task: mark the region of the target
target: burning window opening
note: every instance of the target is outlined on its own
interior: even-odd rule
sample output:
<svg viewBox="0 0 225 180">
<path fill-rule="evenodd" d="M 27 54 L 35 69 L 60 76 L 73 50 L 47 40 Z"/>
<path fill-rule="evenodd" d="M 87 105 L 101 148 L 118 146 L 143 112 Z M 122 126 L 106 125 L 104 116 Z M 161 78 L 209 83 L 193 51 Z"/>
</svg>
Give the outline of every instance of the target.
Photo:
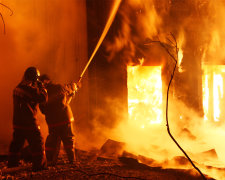
<svg viewBox="0 0 225 180">
<path fill-rule="evenodd" d="M 127 79 L 128 95 L 128 107 L 129 121 L 133 123 L 138 127 L 143 128 L 147 127 L 152 124 L 159 124 L 163 121 L 162 108 L 162 87 L 161 70 L 161 66 L 144 66 L 138 65 L 140 66 L 127 66 L 127 75 L 128 81 Z"/>
<path fill-rule="evenodd" d="M 203 65 L 202 69 L 203 69 L 202 83 L 203 89 L 203 104 L 204 116 L 204 120 L 208 120 L 216 122 L 220 122 L 224 118 L 225 114 L 220 110 L 225 106 L 224 97 L 224 90 L 223 86 L 225 79 L 225 65 Z"/>
</svg>

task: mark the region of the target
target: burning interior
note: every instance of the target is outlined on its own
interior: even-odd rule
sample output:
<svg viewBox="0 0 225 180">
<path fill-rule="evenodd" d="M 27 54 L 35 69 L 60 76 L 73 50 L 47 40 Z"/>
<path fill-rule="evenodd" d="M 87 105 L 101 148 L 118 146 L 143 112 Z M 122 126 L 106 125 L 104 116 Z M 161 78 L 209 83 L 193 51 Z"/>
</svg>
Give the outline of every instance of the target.
<svg viewBox="0 0 225 180">
<path fill-rule="evenodd" d="M 127 66 L 127 76 L 128 98 L 128 112 L 130 121 L 136 122 L 138 127 L 144 128 L 148 124 L 162 123 L 163 117 L 163 113 L 162 98 L 163 94 L 162 89 L 162 79 L 161 66 L 144 66 L 139 65 L 135 66 Z M 203 107 L 202 107 L 204 115 L 204 120 L 207 121 L 222 123 L 224 118 L 224 114 L 223 110 L 224 104 L 224 93 L 225 69 L 225 65 L 203 65 L 202 68 L 202 103 Z M 182 116 L 179 117 L 182 118 Z"/>
<path fill-rule="evenodd" d="M 143 128 L 147 127 L 152 124 L 161 123 L 163 119 L 162 108 L 162 89 L 161 70 L 161 66 L 128 66 L 127 69 L 128 77 L 127 81 L 128 91 L 128 105 L 129 121 L 133 121 L 136 127 Z"/>
<path fill-rule="evenodd" d="M 213 121 L 218 123 L 222 123 L 224 118 L 224 114 L 223 110 L 224 104 L 224 78 L 225 78 L 224 74 L 225 70 L 225 66 L 223 65 L 203 65 L 203 74 L 202 78 L 203 92 L 203 102 L 204 116 L 204 120 Z"/>
</svg>

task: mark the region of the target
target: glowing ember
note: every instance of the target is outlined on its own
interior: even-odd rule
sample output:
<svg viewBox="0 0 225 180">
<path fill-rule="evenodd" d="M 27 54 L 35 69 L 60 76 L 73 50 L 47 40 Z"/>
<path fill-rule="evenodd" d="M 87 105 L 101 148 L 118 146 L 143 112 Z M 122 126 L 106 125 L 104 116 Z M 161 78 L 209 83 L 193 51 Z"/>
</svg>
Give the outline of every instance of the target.
<svg viewBox="0 0 225 180">
<path fill-rule="evenodd" d="M 225 66 L 223 65 L 204 65 L 203 68 L 203 102 L 204 114 L 204 118 L 205 120 L 209 120 L 220 121 L 221 117 L 221 110 L 220 112 L 221 107 L 224 89 L 223 88 L 223 79 L 225 72 Z"/>
<path fill-rule="evenodd" d="M 151 124 L 161 123 L 162 119 L 162 89 L 161 70 L 161 66 L 127 66 L 128 80 L 128 105 L 129 119 L 139 127 L 143 129 L 144 128 Z"/>
</svg>

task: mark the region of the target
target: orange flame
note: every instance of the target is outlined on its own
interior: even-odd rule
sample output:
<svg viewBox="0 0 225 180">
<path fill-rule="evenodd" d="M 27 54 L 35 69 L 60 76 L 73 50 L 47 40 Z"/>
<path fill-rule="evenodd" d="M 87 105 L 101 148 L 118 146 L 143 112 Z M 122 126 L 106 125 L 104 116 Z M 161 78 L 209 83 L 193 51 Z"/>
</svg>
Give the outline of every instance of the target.
<svg viewBox="0 0 225 180">
<path fill-rule="evenodd" d="M 137 125 L 137 127 L 144 128 L 150 124 L 154 124 L 161 123 L 162 119 L 162 89 L 161 70 L 161 66 L 127 66 L 128 80 L 128 109 L 129 117 L 130 121 L 131 121 Z"/>
<path fill-rule="evenodd" d="M 225 71 L 225 66 L 223 65 L 204 65 L 203 68 L 203 94 L 203 100 L 204 116 L 204 120 L 209 120 L 220 121 L 221 115 L 221 110 L 220 112 L 221 106 L 223 95 L 223 90 L 224 92 L 223 85 L 223 76 L 222 76 Z"/>
<path fill-rule="evenodd" d="M 183 72 L 183 70 L 181 66 L 181 64 L 183 57 L 183 50 L 181 49 L 179 49 L 178 54 L 178 70 L 179 72 Z"/>
<path fill-rule="evenodd" d="M 179 47 L 178 56 L 178 70 L 179 72 L 183 72 L 182 66 L 181 65 L 183 58 L 183 52 L 182 47 L 185 43 L 185 39 L 183 31 L 181 31 L 179 35 L 178 42 L 178 49 Z"/>
</svg>

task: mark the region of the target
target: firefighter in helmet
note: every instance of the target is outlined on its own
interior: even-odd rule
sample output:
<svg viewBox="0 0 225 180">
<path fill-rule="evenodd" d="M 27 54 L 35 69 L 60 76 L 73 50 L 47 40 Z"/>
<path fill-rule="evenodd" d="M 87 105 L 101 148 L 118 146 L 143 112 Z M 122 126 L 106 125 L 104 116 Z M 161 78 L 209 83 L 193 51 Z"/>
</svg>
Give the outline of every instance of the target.
<svg viewBox="0 0 225 180">
<path fill-rule="evenodd" d="M 56 84 L 51 81 L 48 75 L 45 74 L 40 77 L 40 81 L 41 80 L 45 86 L 48 92 L 48 99 L 47 103 L 40 104 L 40 108 L 43 114 L 45 114 L 45 118 L 48 126 L 49 133 L 46 140 L 45 145 L 45 149 L 48 165 L 54 165 L 57 160 L 60 147 L 61 141 L 63 142 L 64 149 L 67 155 L 69 162 L 72 163 L 75 161 L 74 142 L 74 138 L 72 122 L 74 121 L 73 113 L 69 104 L 71 100 L 74 96 L 76 91 L 77 91 L 77 87 L 75 83 L 68 84 L 64 86 L 60 84 Z"/>
<path fill-rule="evenodd" d="M 9 148 L 9 152 L 8 167 L 15 167 L 19 165 L 19 158 L 20 160 L 19 154 L 26 140 L 29 144 L 32 154 L 32 167 L 34 171 L 42 170 L 46 168 L 46 163 L 44 155 L 43 139 L 40 132 L 40 128 L 37 124 L 37 112 L 38 104 L 42 103 L 47 101 L 47 92 L 43 85 L 38 79 L 40 75 L 39 70 L 34 67 L 28 67 L 25 72 L 22 80 L 16 87 L 13 92 L 13 138 Z"/>
</svg>

